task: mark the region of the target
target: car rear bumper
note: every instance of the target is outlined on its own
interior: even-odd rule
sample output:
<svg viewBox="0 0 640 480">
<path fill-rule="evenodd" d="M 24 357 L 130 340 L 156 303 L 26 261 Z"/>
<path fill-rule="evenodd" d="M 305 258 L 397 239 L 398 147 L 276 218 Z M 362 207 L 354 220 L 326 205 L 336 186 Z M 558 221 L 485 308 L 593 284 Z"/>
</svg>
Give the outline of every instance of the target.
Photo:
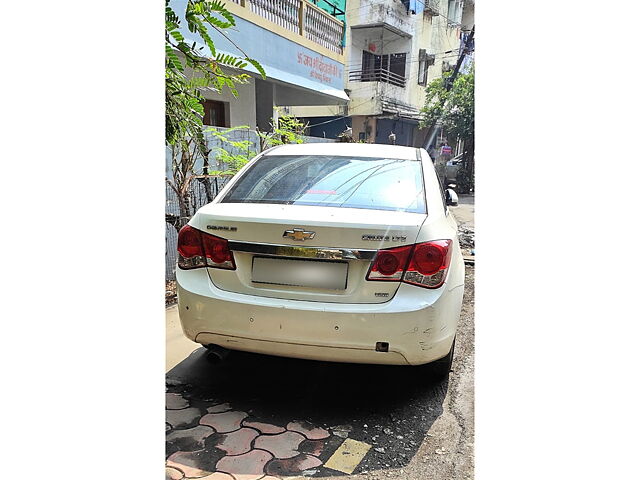
<svg viewBox="0 0 640 480">
<path fill-rule="evenodd" d="M 183 330 L 189 339 L 202 344 L 216 344 L 229 349 L 289 357 L 318 360 L 355 363 L 417 365 L 434 361 L 445 356 L 450 350 L 455 334 L 463 296 L 464 266 L 450 270 L 447 282 L 440 289 L 430 290 L 402 283 L 393 299 L 385 303 L 369 304 L 330 303 L 269 298 L 223 291 L 212 283 L 204 269 L 188 270 L 177 269 L 178 307 Z M 388 352 L 375 351 L 377 342 L 389 343 Z"/>
</svg>

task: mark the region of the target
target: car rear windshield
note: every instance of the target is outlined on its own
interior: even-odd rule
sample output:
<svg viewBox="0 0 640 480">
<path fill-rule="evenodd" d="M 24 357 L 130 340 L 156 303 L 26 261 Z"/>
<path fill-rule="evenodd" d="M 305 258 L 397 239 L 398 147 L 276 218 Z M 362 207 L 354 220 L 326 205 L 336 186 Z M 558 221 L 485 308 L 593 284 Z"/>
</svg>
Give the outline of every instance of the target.
<svg viewBox="0 0 640 480">
<path fill-rule="evenodd" d="M 221 201 L 223 203 L 259 203 L 304 205 L 401 211 L 405 212 L 426 213 L 421 164 L 418 160 L 407 160 L 388 158 L 319 155 L 297 156 L 267 155 L 257 160 L 237 181 Z"/>
</svg>

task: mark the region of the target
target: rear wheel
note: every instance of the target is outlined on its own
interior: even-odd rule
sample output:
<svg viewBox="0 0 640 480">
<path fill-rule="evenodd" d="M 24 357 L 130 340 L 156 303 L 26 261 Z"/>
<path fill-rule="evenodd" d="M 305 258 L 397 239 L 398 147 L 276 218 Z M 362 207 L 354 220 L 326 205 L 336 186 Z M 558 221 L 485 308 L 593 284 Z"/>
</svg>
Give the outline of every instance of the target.
<svg viewBox="0 0 640 480">
<path fill-rule="evenodd" d="M 440 379 L 444 379 L 448 376 L 451 369 L 455 346 L 455 337 L 451 347 L 451 348 L 448 354 L 444 357 L 429 364 L 428 364 L 430 372 L 435 378 Z"/>
</svg>

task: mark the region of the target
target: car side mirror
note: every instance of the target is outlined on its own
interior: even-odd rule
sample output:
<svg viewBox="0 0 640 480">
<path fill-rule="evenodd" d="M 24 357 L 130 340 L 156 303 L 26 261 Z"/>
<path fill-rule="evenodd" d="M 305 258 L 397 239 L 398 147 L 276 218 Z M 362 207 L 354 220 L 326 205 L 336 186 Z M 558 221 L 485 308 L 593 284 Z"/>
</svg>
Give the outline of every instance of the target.
<svg viewBox="0 0 640 480">
<path fill-rule="evenodd" d="M 451 206 L 458 206 L 458 197 L 455 191 L 451 189 L 446 189 L 445 194 L 446 205 Z"/>
</svg>

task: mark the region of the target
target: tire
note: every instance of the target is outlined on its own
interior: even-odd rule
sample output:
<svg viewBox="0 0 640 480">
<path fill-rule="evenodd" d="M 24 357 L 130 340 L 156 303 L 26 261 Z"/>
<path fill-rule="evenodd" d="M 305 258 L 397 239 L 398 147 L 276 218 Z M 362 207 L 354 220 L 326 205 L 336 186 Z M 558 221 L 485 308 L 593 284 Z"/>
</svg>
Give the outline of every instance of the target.
<svg viewBox="0 0 640 480">
<path fill-rule="evenodd" d="M 439 380 L 443 380 L 448 377 L 452 367 L 452 364 L 455 347 L 455 337 L 451 347 L 451 348 L 448 354 L 444 357 L 429 364 L 428 364 L 431 375 L 435 378 Z"/>
</svg>

